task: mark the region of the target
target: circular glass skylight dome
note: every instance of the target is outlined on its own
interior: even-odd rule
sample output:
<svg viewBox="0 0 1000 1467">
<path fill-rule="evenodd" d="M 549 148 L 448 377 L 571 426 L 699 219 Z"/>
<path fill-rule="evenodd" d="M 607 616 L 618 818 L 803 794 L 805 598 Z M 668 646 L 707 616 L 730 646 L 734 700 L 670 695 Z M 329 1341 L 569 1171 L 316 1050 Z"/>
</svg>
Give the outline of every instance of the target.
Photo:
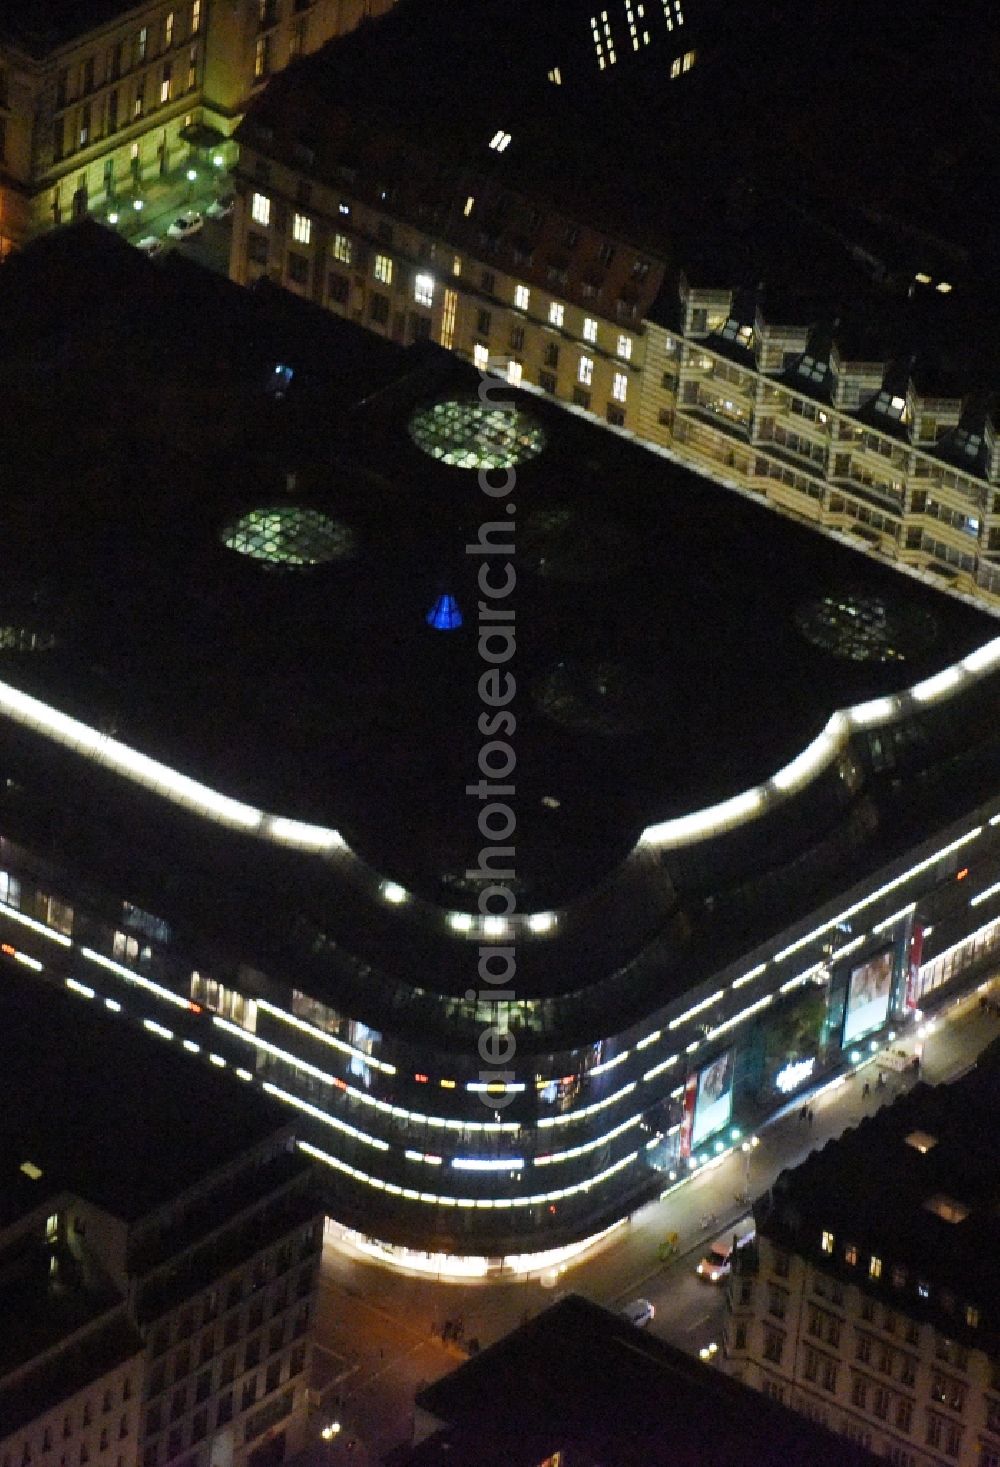
<svg viewBox="0 0 1000 1467">
<path fill-rule="evenodd" d="M 531 511 L 525 519 L 519 541 L 519 552 L 528 566 L 538 575 L 556 581 L 584 583 L 603 581 L 623 573 L 636 558 L 637 548 L 634 537 L 626 527 L 589 509 L 566 506 L 550 506 Z"/>
<path fill-rule="evenodd" d="M 630 685 L 629 676 L 624 665 L 609 659 L 591 661 L 560 660 L 533 685 L 532 696 L 536 707 L 555 723 L 572 730 L 612 738 L 622 736 L 637 719 L 638 707 L 635 688 Z"/>
<path fill-rule="evenodd" d="M 930 611 L 912 606 L 893 606 L 880 595 L 846 593 L 841 595 L 827 595 L 800 608 L 794 615 L 795 624 L 803 636 L 815 646 L 841 659 L 859 662 L 902 662 L 927 650 L 937 638 L 937 623 Z"/>
<path fill-rule="evenodd" d="M 296 568 L 309 567 L 349 558 L 355 553 L 356 545 L 354 533 L 349 526 L 309 507 L 286 505 L 251 510 L 224 526 L 220 539 L 228 549 L 270 566 Z"/>
<path fill-rule="evenodd" d="M 504 409 L 470 399 L 442 401 L 414 413 L 409 424 L 409 435 L 422 451 L 441 462 L 463 469 L 488 470 L 509 468 L 537 457 L 545 447 L 546 437 L 544 430 L 530 414 L 519 408 Z"/>
</svg>

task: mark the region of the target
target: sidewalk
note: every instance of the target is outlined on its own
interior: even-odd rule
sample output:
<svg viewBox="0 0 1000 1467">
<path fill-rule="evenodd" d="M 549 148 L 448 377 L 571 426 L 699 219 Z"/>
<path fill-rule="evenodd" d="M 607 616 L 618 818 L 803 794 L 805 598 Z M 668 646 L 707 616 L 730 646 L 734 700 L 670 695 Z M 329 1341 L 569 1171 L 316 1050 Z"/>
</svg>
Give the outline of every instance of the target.
<svg viewBox="0 0 1000 1467">
<path fill-rule="evenodd" d="M 219 194 L 229 192 L 231 184 L 227 171 L 198 160 L 160 176 L 143 180 L 138 190 L 130 188 L 122 190 L 115 202 L 103 205 L 94 215 L 102 221 L 112 223 L 110 216 L 117 213 L 117 223 L 113 225 L 125 239 L 133 243 L 147 235 L 162 236 L 170 222 L 185 210 L 194 209 L 202 213 Z M 198 176 L 192 181 L 186 176 L 190 166 Z M 134 206 L 136 199 L 142 202 L 142 208 L 138 211 Z"/>
</svg>

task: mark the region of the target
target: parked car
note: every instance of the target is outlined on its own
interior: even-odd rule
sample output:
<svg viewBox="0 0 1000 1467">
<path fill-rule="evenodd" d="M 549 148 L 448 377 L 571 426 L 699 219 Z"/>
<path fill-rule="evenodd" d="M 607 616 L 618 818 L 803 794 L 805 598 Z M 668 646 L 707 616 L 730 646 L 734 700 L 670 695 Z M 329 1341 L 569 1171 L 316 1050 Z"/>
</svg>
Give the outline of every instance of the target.
<svg viewBox="0 0 1000 1467">
<path fill-rule="evenodd" d="M 165 244 L 163 240 L 153 236 L 146 236 L 136 242 L 135 247 L 149 258 L 154 258 L 163 252 L 165 248 Z"/>
<path fill-rule="evenodd" d="M 228 193 L 213 200 L 206 209 L 206 217 L 215 220 L 220 220 L 230 217 L 234 210 L 235 197 L 234 193 Z"/>
<path fill-rule="evenodd" d="M 655 1307 L 648 1299 L 640 1298 L 631 1302 L 620 1311 L 621 1317 L 638 1328 L 644 1328 L 648 1326 L 655 1316 Z"/>
<path fill-rule="evenodd" d="M 180 240 L 185 240 L 192 237 L 203 229 L 203 219 L 200 213 L 193 211 L 187 211 L 174 220 L 167 229 L 167 234 L 171 239 Z"/>
</svg>

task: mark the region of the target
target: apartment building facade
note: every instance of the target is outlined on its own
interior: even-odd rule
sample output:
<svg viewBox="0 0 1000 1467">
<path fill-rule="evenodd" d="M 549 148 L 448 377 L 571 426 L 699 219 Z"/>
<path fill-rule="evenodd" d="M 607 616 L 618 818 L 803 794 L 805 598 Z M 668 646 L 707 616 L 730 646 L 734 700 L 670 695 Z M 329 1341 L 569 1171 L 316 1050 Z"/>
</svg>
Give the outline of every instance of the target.
<svg viewBox="0 0 1000 1467">
<path fill-rule="evenodd" d="M 616 111 L 633 105 L 622 57 L 572 94 L 559 68 L 549 70 L 547 92 L 522 54 L 532 38 L 516 30 L 497 66 L 521 67 L 524 92 L 516 109 L 491 85 L 487 65 L 459 88 L 453 106 L 466 123 L 464 136 L 424 111 L 411 55 L 424 54 L 401 25 L 385 25 L 384 66 L 349 41 L 329 47 L 297 74 L 295 88 L 274 83 L 239 129 L 238 201 L 232 241 L 231 277 L 249 285 L 261 276 L 398 342 L 429 337 L 460 356 L 632 432 L 711 476 L 936 583 L 1000 608 L 1000 468 L 991 395 L 976 384 L 977 348 L 958 331 L 968 371 L 938 371 L 932 344 L 962 313 L 971 285 L 945 273 L 946 253 L 927 246 L 929 268 L 893 269 L 779 199 L 765 225 L 773 236 L 786 224 L 805 273 L 792 290 L 780 241 L 772 253 L 782 284 L 770 291 L 764 257 L 750 266 L 727 236 L 740 234 L 739 212 L 689 216 L 706 184 L 702 169 L 672 187 L 656 171 L 670 163 L 634 137 L 635 176 L 615 192 L 613 171 L 630 163 L 627 147 L 605 155 L 596 134 L 617 128 Z M 683 100 L 694 77 L 711 90 L 713 54 L 704 67 L 688 22 L 675 78 L 671 63 L 657 98 Z M 694 99 L 690 116 L 680 104 L 671 114 L 677 140 L 705 120 Z M 582 126 L 595 143 L 591 158 L 568 135 Z M 816 273 L 832 277 L 827 294 L 805 292 Z M 352 68 L 367 77 L 373 100 L 350 84 Z M 751 267 L 765 278 L 751 289 L 740 283 Z M 410 97 L 396 112 L 383 105 L 393 95 Z M 594 188 L 580 188 L 581 168 Z"/>
<path fill-rule="evenodd" d="M 250 98 L 277 69 L 390 6 L 395 0 L 241 0 L 235 4 L 209 0 L 156 0 L 132 6 L 125 1 L 118 7 L 94 7 L 94 24 L 81 28 L 78 16 L 56 21 L 44 7 L 0 31 L 0 256 L 45 228 L 98 211 L 104 216 L 141 198 L 142 186 L 195 157 L 220 170 L 233 156 L 227 140 Z"/>
<path fill-rule="evenodd" d="M 900 1467 L 995 1467 L 1000 1460 L 1000 1367 L 992 1261 L 981 1271 L 976 1260 L 990 1249 L 991 1220 L 981 1207 L 990 1178 L 970 1175 L 990 1162 L 979 1155 L 972 1121 L 989 1107 L 996 1071 L 995 1055 L 981 1074 L 936 1091 L 953 1090 L 946 1098 L 923 1086 L 836 1142 L 779 1181 L 772 1197 L 758 1203 L 761 1236 L 730 1283 L 725 1340 L 725 1370 L 739 1379 Z M 860 1173 L 865 1156 L 870 1166 L 867 1180 Z M 813 1226 L 825 1214 L 827 1226 Z"/>
<path fill-rule="evenodd" d="M 13 1308 L 3 1355 L 17 1353 L 16 1367 L 0 1377 L 0 1438 L 0 1461 L 7 1467 L 59 1463 L 59 1467 L 226 1467 L 279 1462 L 306 1444 L 307 1370 L 323 1223 L 311 1166 L 297 1149 L 293 1135 L 263 1100 L 190 1055 L 168 1056 L 166 1071 L 153 1053 L 159 1026 L 119 1017 L 123 1005 L 86 1002 L 94 990 L 72 979 L 62 991 L 22 988 L 20 978 L 5 972 L 3 1100 L 6 1155 L 28 1155 L 9 1177 L 10 1225 L 0 1236 L 5 1295 Z M 170 1069 L 192 1105 L 186 1121 L 164 1084 Z M 62 1116 L 59 1097 L 68 1091 L 77 1096 L 78 1115 Z M 99 1079 L 88 1056 L 104 1055 Z"/>
</svg>

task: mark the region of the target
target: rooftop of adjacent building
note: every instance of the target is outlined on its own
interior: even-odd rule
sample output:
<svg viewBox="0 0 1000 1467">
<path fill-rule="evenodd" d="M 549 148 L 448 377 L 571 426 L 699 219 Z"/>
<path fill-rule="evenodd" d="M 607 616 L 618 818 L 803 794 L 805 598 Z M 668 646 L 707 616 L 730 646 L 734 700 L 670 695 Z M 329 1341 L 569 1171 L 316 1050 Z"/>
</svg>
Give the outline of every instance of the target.
<svg viewBox="0 0 1000 1467">
<path fill-rule="evenodd" d="M 142 1357 L 143 1341 L 122 1310 L 95 1303 L 88 1315 L 80 1307 L 75 1314 L 58 1307 L 60 1288 L 65 1301 L 67 1286 L 48 1279 L 31 1295 L 14 1296 L 0 1283 L 0 1302 L 5 1320 L 14 1322 L 5 1328 L 0 1359 L 0 1376 L 11 1374 L 6 1382 L 0 1381 L 0 1438 L 11 1435 L 133 1358 Z M 137 1382 L 132 1383 L 132 1391 L 137 1394 Z"/>
<path fill-rule="evenodd" d="M 579 1463 L 665 1464 L 676 1467 L 758 1467 L 779 1461 L 789 1467 L 856 1467 L 875 1461 L 869 1454 L 632 1325 L 580 1296 L 568 1296 L 417 1395 L 417 1407 L 446 1424 L 402 1461 L 408 1467 L 475 1461 L 483 1467 L 533 1467 L 562 1450 Z"/>
<path fill-rule="evenodd" d="M 130 1224 L 206 1183 L 286 1130 L 287 1118 L 267 1099 L 111 1014 L 31 979 L 20 979 L 6 962 L 0 993 L 0 1224 L 7 1226 L 62 1194 L 76 1195 Z M 30 1269 L 20 1275 L 26 1288 L 34 1277 Z"/>
<path fill-rule="evenodd" d="M 930 1321 L 947 1335 L 995 1352 L 1000 1338 L 1000 1185 L 1000 1145 L 995 1120 L 1000 1068 L 1000 1041 L 982 1053 L 974 1068 L 956 1083 L 931 1086 L 922 1083 L 813 1153 L 796 1169 L 782 1173 L 755 1211 L 758 1233 L 883 1300 L 887 1305 L 916 1319 Z"/>
<path fill-rule="evenodd" d="M 71 41 L 125 17 L 140 7 L 140 0 L 26 0 L 0 0 L 0 41 L 6 40 L 22 47 L 31 55 L 41 57 Z"/>
<path fill-rule="evenodd" d="M 836 319 L 846 352 L 891 359 L 912 354 L 976 387 L 998 388 L 1000 357 L 993 322 L 1000 293 L 989 226 L 967 205 L 989 176 L 995 141 L 985 122 L 992 90 L 991 58 L 999 45 L 995 9 L 978 3 L 955 15 L 929 0 L 908 7 L 904 23 L 856 0 L 806 7 L 790 3 L 721 7 L 692 0 L 669 29 L 658 4 L 645 7 L 650 42 L 632 53 L 624 4 L 604 11 L 617 38 L 616 63 L 599 70 L 589 6 L 481 0 L 404 0 L 388 17 L 298 63 L 271 82 L 243 125 L 246 141 L 332 183 L 373 188 L 389 209 L 461 245 L 484 234 L 518 250 L 521 263 L 508 267 L 528 279 L 554 261 L 582 277 L 594 269 L 598 241 L 585 230 L 570 248 L 548 227 L 556 214 L 647 250 L 670 266 L 661 302 L 639 301 L 661 318 L 673 318 L 678 271 L 697 284 L 722 288 L 763 285 L 764 315 L 785 324 Z M 672 78 L 671 61 L 691 48 L 698 54 L 692 69 Z M 532 223 L 531 204 L 540 204 L 542 219 Z"/>
</svg>

